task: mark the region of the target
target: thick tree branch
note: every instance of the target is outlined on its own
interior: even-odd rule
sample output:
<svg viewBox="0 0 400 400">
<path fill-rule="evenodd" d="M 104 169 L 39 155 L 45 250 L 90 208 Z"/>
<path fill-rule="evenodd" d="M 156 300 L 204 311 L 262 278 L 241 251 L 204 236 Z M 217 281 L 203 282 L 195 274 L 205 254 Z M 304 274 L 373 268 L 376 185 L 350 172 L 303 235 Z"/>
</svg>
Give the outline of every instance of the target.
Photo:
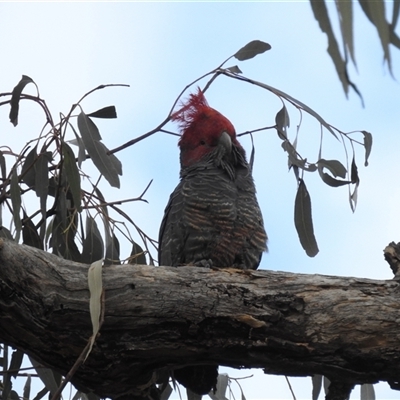
<svg viewBox="0 0 400 400">
<path fill-rule="evenodd" d="M 214 270 L 192 267 L 171 268 L 137 265 L 105 266 L 103 274 L 105 293 L 105 319 L 100 335 L 87 361 L 77 372 L 73 380 L 76 385 L 101 395 L 114 398 L 142 392 L 152 383 L 153 371 L 165 367 L 172 368 L 190 363 L 215 363 L 236 368 L 263 368 L 267 373 L 300 376 L 322 374 L 348 388 L 355 383 L 389 381 L 395 386 L 400 374 L 400 361 L 398 321 L 400 287 L 399 282 L 263 271 Z M 45 364 L 65 374 L 76 360 L 91 334 L 87 282 L 88 266 L 64 260 L 37 249 L 0 240 L 0 340 L 19 348 Z"/>
</svg>

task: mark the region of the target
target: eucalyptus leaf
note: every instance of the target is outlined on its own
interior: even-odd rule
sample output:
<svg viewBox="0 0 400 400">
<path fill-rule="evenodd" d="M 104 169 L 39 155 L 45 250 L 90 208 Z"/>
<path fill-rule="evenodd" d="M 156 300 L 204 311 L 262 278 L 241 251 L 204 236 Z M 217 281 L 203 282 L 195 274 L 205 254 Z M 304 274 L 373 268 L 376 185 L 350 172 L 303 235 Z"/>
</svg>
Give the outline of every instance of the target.
<svg viewBox="0 0 400 400">
<path fill-rule="evenodd" d="M 35 178 L 35 172 L 34 165 L 36 161 L 37 157 L 37 147 L 35 146 L 28 154 L 25 159 L 21 172 L 22 180 L 28 187 L 33 188 L 34 188 L 36 179 Z"/>
<path fill-rule="evenodd" d="M 279 137 L 284 140 L 285 139 L 287 139 L 287 129 L 290 125 L 290 121 L 288 112 L 285 105 L 283 105 L 282 109 L 277 113 L 275 118 L 276 128 L 278 132 Z"/>
<path fill-rule="evenodd" d="M 306 252 L 309 257 L 314 257 L 319 251 L 317 243 L 314 234 L 313 224 L 312 220 L 311 201 L 309 193 L 303 180 L 300 178 L 298 189 L 295 200 L 295 208 L 294 217 L 295 225 L 301 244 L 303 248 Z"/>
<path fill-rule="evenodd" d="M 242 61 L 253 58 L 254 57 L 259 54 L 263 53 L 266 51 L 271 49 L 271 47 L 268 43 L 258 40 L 253 40 L 240 49 L 237 53 L 234 54 L 234 57 L 240 61 Z"/>
<path fill-rule="evenodd" d="M 86 116 L 90 117 L 99 118 L 109 119 L 113 118 L 117 118 L 117 115 L 115 106 L 108 106 L 91 113 Z"/>
<path fill-rule="evenodd" d="M 122 165 L 115 155 L 109 155 L 107 147 L 102 143 L 100 142 L 101 137 L 97 127 L 89 117 L 82 112 L 78 116 L 78 127 L 82 137 L 85 147 L 97 169 L 113 187 L 120 187 L 119 175 L 122 175 Z"/>
<path fill-rule="evenodd" d="M 22 75 L 22 77 L 18 84 L 13 88 L 10 104 L 11 104 L 10 115 L 9 113 L 10 122 L 15 126 L 17 126 L 18 122 L 19 103 L 22 92 L 26 85 L 30 83 L 34 83 L 34 81 L 29 77 L 25 75 Z"/>
<path fill-rule="evenodd" d="M 362 384 L 360 388 L 360 400 L 376 400 L 375 392 L 374 387 L 372 384 Z"/>
<path fill-rule="evenodd" d="M 147 265 L 145 254 L 143 250 L 140 245 L 134 242 L 133 241 L 131 255 L 129 259 L 129 264 L 138 264 Z"/>
<path fill-rule="evenodd" d="M 104 255 L 104 247 L 103 240 L 98 228 L 95 220 L 88 214 L 86 221 L 86 236 L 83 242 L 82 255 L 82 263 L 90 264 L 97 260 L 102 259 Z"/>
<path fill-rule="evenodd" d="M 73 202 L 73 206 L 79 210 L 81 209 L 81 183 L 79 171 L 75 160 L 75 156 L 71 148 L 67 143 L 63 142 L 62 144 L 62 148 L 64 159 L 64 166 L 68 184 L 71 191 Z"/>
<path fill-rule="evenodd" d="M 330 160 L 320 159 L 318 162 L 318 166 L 323 168 L 327 168 L 336 178 L 338 176 L 344 179 L 346 177 L 347 171 L 346 169 L 340 161 L 336 160 Z"/>
<path fill-rule="evenodd" d="M 318 374 L 316 374 L 312 376 L 312 400 L 318 400 L 319 395 L 321 391 L 322 385 L 322 380 L 323 376 Z"/>
<path fill-rule="evenodd" d="M 365 161 L 364 165 L 367 166 L 368 166 L 368 161 L 371 151 L 373 141 L 372 134 L 366 131 L 362 131 L 362 133 L 364 136 L 365 157 Z"/>
<path fill-rule="evenodd" d="M 21 193 L 19 184 L 18 179 L 18 175 L 16 169 L 14 169 L 11 178 L 10 191 L 11 201 L 13 209 L 13 213 L 14 223 L 16 229 L 16 233 L 15 240 L 18 244 L 20 235 L 22 228 L 22 224 L 20 216 L 21 204 Z"/>
</svg>

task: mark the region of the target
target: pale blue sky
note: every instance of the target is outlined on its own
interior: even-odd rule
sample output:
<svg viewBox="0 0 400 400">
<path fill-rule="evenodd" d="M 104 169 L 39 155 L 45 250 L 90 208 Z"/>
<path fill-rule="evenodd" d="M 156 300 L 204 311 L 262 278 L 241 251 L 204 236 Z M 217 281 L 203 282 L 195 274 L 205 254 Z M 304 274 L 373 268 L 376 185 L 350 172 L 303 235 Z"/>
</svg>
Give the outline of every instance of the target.
<svg viewBox="0 0 400 400">
<path fill-rule="evenodd" d="M 343 131 L 362 129 L 372 132 L 374 141 L 369 168 L 363 168 L 363 151 L 360 147 L 357 154 L 361 182 L 357 212 L 352 214 L 348 202 L 346 188 L 331 188 L 322 183 L 316 173 L 305 178 L 312 199 L 315 227 L 320 253 L 313 260 L 307 257 L 299 244 L 293 222 L 293 211 L 296 183 L 292 173 L 287 171 L 287 159 L 274 130 L 255 134 L 256 152 L 254 175 L 268 235 L 270 252 L 263 257 L 262 268 L 295 272 L 391 279 L 391 271 L 383 259 L 382 250 L 391 241 L 399 241 L 400 189 L 397 177 L 399 173 L 399 114 L 400 86 L 391 76 L 383 62 L 378 38 L 373 27 L 355 5 L 355 43 L 358 73 L 351 67 L 352 77 L 364 96 L 365 109 L 354 92 L 346 99 L 332 63 L 326 52 L 327 42 L 312 14 L 308 1 L 295 2 L 195 3 L 0 3 L 1 92 L 10 91 L 24 74 L 34 79 L 56 118 L 59 112 L 67 113 L 71 105 L 90 89 L 105 83 L 127 83 L 131 88 L 111 88 L 95 93 L 83 103 L 84 110 L 89 112 L 110 104 L 117 105 L 118 120 L 97 121 L 105 144 L 113 148 L 155 127 L 165 118 L 176 97 L 186 84 L 214 68 L 249 41 L 259 39 L 271 44 L 272 50 L 246 62 L 235 61 L 247 77 L 261 81 L 286 92 L 312 107 L 330 123 Z M 120 191 L 103 184 L 103 191 L 113 200 L 134 197 L 140 194 L 150 180 L 154 181 L 146 196 L 150 204 L 134 203 L 123 208 L 154 239 L 170 193 L 178 182 L 179 156 L 176 137 L 159 133 L 144 141 L 117 154 L 124 165 Z M 221 76 L 207 93 L 209 103 L 228 117 L 239 132 L 272 124 L 282 104 L 271 93 Z M 22 102 L 18 127 L 14 129 L 8 121 L 8 108 L 0 107 L 0 124 L 3 141 L 17 150 L 40 131 L 44 117 L 38 107 Z M 247 398 L 290 398 L 284 377 L 267 377 L 258 372 L 259 378 L 242 382 Z M 317 161 L 319 126 L 306 116 L 300 131 L 299 149 L 311 161 Z M 343 153 L 335 140 L 325 134 L 324 157 L 344 160 Z M 310 397 L 309 378 L 292 380 L 297 398 Z M 377 388 L 378 398 L 400 398 L 400 394 L 389 390 L 383 383 Z M 393 73 L 398 79 L 399 53 L 393 52 Z M 292 136 L 296 129 L 298 114 L 290 109 Z M 251 147 L 248 137 L 240 139 L 249 154 Z M 232 376 L 245 376 L 249 371 L 235 371 Z M 335 17 L 334 7 L 331 2 L 330 13 Z M 25 89 L 34 94 L 34 86 Z"/>
</svg>

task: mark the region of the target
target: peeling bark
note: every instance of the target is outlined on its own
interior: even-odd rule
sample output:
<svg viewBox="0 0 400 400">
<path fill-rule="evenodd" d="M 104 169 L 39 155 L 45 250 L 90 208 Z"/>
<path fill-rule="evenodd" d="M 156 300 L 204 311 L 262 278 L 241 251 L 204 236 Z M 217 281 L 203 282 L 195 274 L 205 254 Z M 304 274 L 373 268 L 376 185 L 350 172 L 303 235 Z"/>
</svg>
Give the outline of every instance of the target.
<svg viewBox="0 0 400 400">
<path fill-rule="evenodd" d="M 104 266 L 103 281 L 105 292 L 105 320 L 92 352 L 73 378 L 73 384 L 100 395 L 115 398 L 130 395 L 141 395 L 152 387 L 154 371 L 178 366 L 215 363 L 236 368 L 263 368 L 267 374 L 283 374 L 290 376 L 324 375 L 334 382 L 340 382 L 339 391 L 344 392 L 355 384 L 388 380 L 394 388 L 400 375 L 400 334 L 399 330 L 400 282 L 264 271 L 246 271 L 231 269 L 215 270 L 193 267 L 172 268 L 137 265 Z M 61 259 L 44 251 L 0 239 L 0 340 L 22 350 L 44 364 L 66 374 L 81 352 L 91 334 L 87 277 L 88 266 Z"/>
</svg>

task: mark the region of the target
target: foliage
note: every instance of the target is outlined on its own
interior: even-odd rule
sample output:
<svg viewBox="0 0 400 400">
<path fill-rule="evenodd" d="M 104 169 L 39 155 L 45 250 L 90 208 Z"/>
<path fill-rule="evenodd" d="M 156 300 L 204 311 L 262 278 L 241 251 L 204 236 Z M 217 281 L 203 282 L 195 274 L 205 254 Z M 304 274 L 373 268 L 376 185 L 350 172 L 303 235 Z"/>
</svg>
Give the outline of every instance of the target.
<svg viewBox="0 0 400 400">
<path fill-rule="evenodd" d="M 336 0 L 334 3 L 336 7 L 338 23 L 340 30 L 340 40 L 337 39 L 329 14 L 326 0 L 309 0 L 315 17 L 318 22 L 322 32 L 327 35 L 328 43 L 328 52 L 334 64 L 336 71 L 341 82 L 347 97 L 350 87 L 362 98 L 361 94 L 357 87 L 350 79 L 348 68 L 349 59 L 356 67 L 356 61 L 354 41 L 353 14 L 353 5 L 357 1 L 347 0 Z M 390 3 L 383 0 L 374 1 L 358 0 L 359 5 L 366 16 L 376 29 L 382 48 L 384 61 L 387 65 L 392 75 L 392 62 L 390 48 L 390 44 L 400 50 L 400 38 L 395 31 L 400 12 L 400 2 L 396 1 L 392 2 L 392 13 L 390 22 L 387 21 L 386 16 L 387 13 L 386 6 Z M 341 50 L 339 43 L 343 44 Z"/>
<path fill-rule="evenodd" d="M 158 132 L 173 133 L 163 128 L 169 122 L 179 100 L 189 88 L 208 78 L 203 88 L 204 93 L 221 75 L 245 83 L 254 85 L 278 97 L 283 105 L 275 116 L 275 125 L 241 133 L 237 136 L 251 135 L 271 129 L 276 130 L 288 159 L 288 166 L 294 173 L 298 187 L 295 203 L 295 225 L 302 245 L 309 256 L 314 256 L 319 252 L 313 229 L 310 196 L 305 183 L 305 174 L 317 171 L 323 182 L 331 187 L 348 186 L 350 206 L 354 212 L 357 201 L 357 189 L 360 182 L 356 160 L 355 144 L 364 147 L 364 164 L 367 165 L 372 143 L 372 135 L 365 131 L 345 133 L 326 122 L 318 113 L 300 101 L 281 91 L 268 85 L 243 76 L 238 66 L 222 67 L 233 58 L 242 61 L 247 60 L 270 49 L 270 44 L 256 40 L 249 43 L 214 69 L 187 85 L 174 102 L 164 121 L 150 131 L 112 150 L 107 148 L 95 123 L 94 118 L 117 118 L 115 106 L 108 106 L 87 114 L 83 110 L 84 100 L 98 90 L 120 85 L 101 85 L 82 96 L 71 108 L 66 115 L 61 114 L 59 121 L 55 121 L 45 101 L 40 97 L 38 87 L 30 77 L 24 75 L 12 92 L 0 94 L 5 99 L 0 106 L 10 105 L 10 122 L 17 127 L 20 101 L 31 101 L 40 106 L 45 116 L 45 124 L 38 137 L 33 139 L 18 152 L 4 146 L 0 148 L 0 204 L 8 211 L 6 216 L 10 221 L 10 230 L 5 227 L 0 213 L 1 236 L 31 246 L 48 251 L 66 259 L 89 264 L 104 259 L 105 264 L 128 262 L 154 264 L 152 253 L 156 248 L 156 241 L 148 236 L 121 208 L 122 203 L 136 201 L 145 201 L 144 196 L 149 186 L 136 198 L 108 202 L 99 188 L 99 182 L 104 178 L 111 187 L 119 188 L 122 165 L 115 154 Z M 313 163 L 297 152 L 297 145 L 304 113 L 319 122 L 321 135 L 318 154 Z M 17 396 L 12 390 L 11 377 L 19 374 L 23 355 L 20 350 L 14 351 L 9 364 L 8 347 L 3 347 L 3 400 Z M 346 163 L 323 158 L 322 144 L 324 131 L 343 144 Z M 42 398 L 48 391 L 56 398 L 55 390 L 60 384 L 62 377 L 30 360 L 46 387 L 34 399 Z M 129 241 L 133 252 L 125 261 L 121 261 L 120 238 Z M 288 106 L 297 110 L 299 116 L 295 135 L 291 134 Z M 93 182 L 86 172 L 90 159 L 99 173 L 98 179 Z M 143 248 L 132 239 L 128 223 L 132 226 L 142 241 Z M 37 96 L 22 93 L 27 84 L 36 85 Z M 94 325 L 99 321 L 100 309 L 91 303 L 93 309 Z M 29 398 L 30 377 L 28 377 L 25 397 Z M 221 377 L 220 384 L 226 389 L 228 380 Z M 114 213 L 124 218 L 122 223 L 113 217 Z M 98 325 L 94 330 L 91 345 L 98 332 Z M 254 144 L 249 164 L 254 162 Z M 99 303 L 101 289 L 96 290 Z M 102 234 L 97 224 L 102 221 Z"/>
</svg>

